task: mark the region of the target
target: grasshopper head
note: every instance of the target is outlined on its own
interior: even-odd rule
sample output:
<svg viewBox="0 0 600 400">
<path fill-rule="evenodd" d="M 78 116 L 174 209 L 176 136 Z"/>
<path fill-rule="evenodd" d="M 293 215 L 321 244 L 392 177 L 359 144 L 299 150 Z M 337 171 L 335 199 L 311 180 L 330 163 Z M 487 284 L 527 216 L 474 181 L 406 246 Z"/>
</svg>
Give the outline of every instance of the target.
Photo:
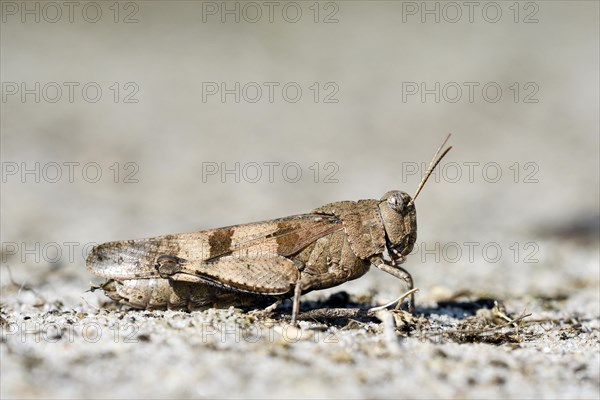
<svg viewBox="0 0 600 400">
<path fill-rule="evenodd" d="M 412 251 L 416 240 L 417 227 L 416 220 L 416 213 L 414 202 L 417 197 L 435 168 L 446 154 L 451 150 L 451 146 L 444 150 L 444 147 L 450 137 L 450 133 L 438 149 L 430 163 L 412 198 L 407 193 L 400 191 L 391 191 L 382 196 L 379 206 L 380 213 L 385 228 L 387 247 L 391 257 L 395 260 L 402 259 Z"/>
<path fill-rule="evenodd" d="M 412 250 L 417 236 L 416 209 L 410 195 L 402 191 L 391 191 L 383 195 L 379 204 L 379 208 L 386 234 L 386 240 L 388 244 L 388 249 L 392 258 L 397 258 L 408 255 Z"/>
</svg>

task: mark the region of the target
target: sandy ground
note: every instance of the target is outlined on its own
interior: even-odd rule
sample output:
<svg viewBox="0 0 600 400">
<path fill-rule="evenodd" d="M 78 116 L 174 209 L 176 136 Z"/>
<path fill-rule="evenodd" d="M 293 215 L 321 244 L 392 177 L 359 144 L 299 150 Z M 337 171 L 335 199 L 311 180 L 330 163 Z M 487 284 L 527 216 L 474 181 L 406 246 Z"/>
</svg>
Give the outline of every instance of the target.
<svg viewBox="0 0 600 400">
<path fill-rule="evenodd" d="M 26 1 L 34 14 L 23 14 L 21 2 L 3 2 L 0 30 L 2 191 L 1 195 L 0 396 L 4 398 L 600 398 L 600 360 L 598 2 L 478 3 L 471 18 L 466 5 L 451 6 L 427 2 L 439 15 L 422 14 L 423 2 L 320 2 L 277 3 L 270 23 L 268 6 L 260 2 L 261 18 L 244 3 L 226 2 L 240 17 L 225 13 L 221 2 L 163 2 L 80 3 L 70 23 L 66 4 L 59 19 L 54 5 Z M 85 269 L 85 256 L 95 243 L 199 230 L 302 213 L 329 202 L 379 197 L 392 188 L 414 192 L 426 163 L 448 131 L 454 148 L 416 201 L 419 224 L 417 246 L 406 262 L 419 290 L 415 314 L 385 310 L 367 312 L 396 298 L 405 290 L 398 281 L 375 269 L 359 280 L 305 296 L 300 326 L 289 326 L 289 301 L 268 316 L 234 308 L 190 312 L 132 310 L 111 302 L 100 292 L 87 290 L 102 281 Z M 313 311 L 325 309 L 361 310 L 359 315 L 325 319 Z"/>
</svg>

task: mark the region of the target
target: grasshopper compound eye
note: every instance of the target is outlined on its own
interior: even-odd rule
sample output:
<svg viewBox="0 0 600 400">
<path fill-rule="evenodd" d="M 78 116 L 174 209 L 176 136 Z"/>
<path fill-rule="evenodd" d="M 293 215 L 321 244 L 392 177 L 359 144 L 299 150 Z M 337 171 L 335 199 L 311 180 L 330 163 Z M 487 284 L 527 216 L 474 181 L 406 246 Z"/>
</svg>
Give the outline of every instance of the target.
<svg viewBox="0 0 600 400">
<path fill-rule="evenodd" d="M 405 214 L 409 211 L 408 209 L 412 201 L 411 197 L 405 192 L 401 191 L 390 191 L 383 195 L 380 200 L 386 204 L 386 208 L 388 208 L 399 214 Z"/>
<path fill-rule="evenodd" d="M 400 193 L 393 193 L 387 200 L 390 207 L 391 208 L 395 211 L 401 214 L 404 208 L 404 202 L 402 198 L 401 197 Z"/>
</svg>

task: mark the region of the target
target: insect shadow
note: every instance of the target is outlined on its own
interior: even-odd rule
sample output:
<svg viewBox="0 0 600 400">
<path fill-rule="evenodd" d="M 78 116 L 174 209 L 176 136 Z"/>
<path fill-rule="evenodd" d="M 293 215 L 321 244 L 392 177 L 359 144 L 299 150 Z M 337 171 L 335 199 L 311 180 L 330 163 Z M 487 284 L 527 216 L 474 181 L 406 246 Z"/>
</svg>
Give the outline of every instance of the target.
<svg viewBox="0 0 600 400">
<path fill-rule="evenodd" d="M 421 314 L 427 317 L 434 315 L 445 315 L 452 318 L 461 320 L 476 315 L 479 310 L 485 309 L 492 310 L 498 300 L 491 298 L 477 298 L 479 299 L 460 301 L 455 300 L 445 301 L 439 301 L 435 307 L 417 307 L 417 314 Z"/>
<path fill-rule="evenodd" d="M 303 302 L 300 312 L 300 319 L 326 322 L 331 325 L 346 325 L 349 319 L 361 321 L 378 321 L 376 314 L 369 311 L 373 308 L 372 304 L 353 301 L 348 293 L 344 291 L 340 291 L 333 294 L 324 300 L 308 301 Z M 492 298 L 479 298 L 474 300 L 463 300 L 440 301 L 434 306 L 424 306 L 416 307 L 414 314 L 427 318 L 431 316 L 447 316 L 454 319 L 462 320 L 476 315 L 479 310 L 486 309 L 491 310 L 497 304 L 497 300 Z M 285 318 L 292 306 L 291 301 L 286 301 L 274 310 L 274 317 Z"/>
</svg>

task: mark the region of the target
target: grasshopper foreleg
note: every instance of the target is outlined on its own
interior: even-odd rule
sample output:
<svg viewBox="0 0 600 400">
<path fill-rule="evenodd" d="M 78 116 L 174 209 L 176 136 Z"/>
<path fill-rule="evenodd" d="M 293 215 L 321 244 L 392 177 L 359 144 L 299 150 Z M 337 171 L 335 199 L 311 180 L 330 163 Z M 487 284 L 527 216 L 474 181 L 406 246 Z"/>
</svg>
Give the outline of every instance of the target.
<svg viewBox="0 0 600 400">
<path fill-rule="evenodd" d="M 375 256 L 370 259 L 371 263 L 381 270 L 388 273 L 397 278 L 403 280 L 407 283 L 409 291 L 413 289 L 414 286 L 413 281 L 411 274 L 399 265 L 395 263 L 391 263 L 385 260 L 379 256 Z M 414 292 L 410 296 L 408 307 L 409 312 L 414 312 L 415 305 Z M 397 309 L 400 305 L 400 302 L 397 306 Z"/>
</svg>

